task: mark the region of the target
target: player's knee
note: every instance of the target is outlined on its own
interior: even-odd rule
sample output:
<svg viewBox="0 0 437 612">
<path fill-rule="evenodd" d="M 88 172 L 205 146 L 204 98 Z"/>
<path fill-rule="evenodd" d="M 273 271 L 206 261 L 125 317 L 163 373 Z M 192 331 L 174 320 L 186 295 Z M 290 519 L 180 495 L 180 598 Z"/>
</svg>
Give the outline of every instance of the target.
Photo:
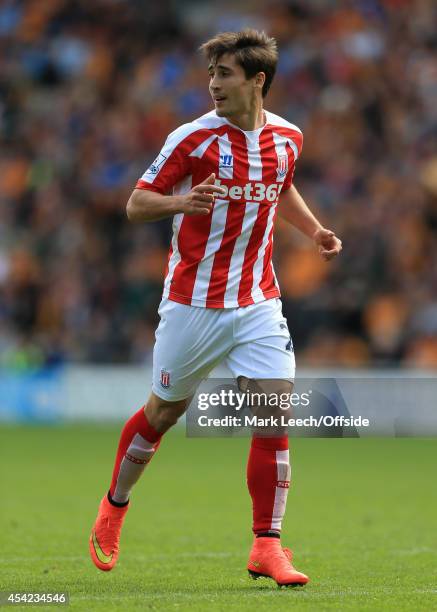
<svg viewBox="0 0 437 612">
<path fill-rule="evenodd" d="M 258 405 L 269 405 L 273 406 L 276 404 L 275 397 L 282 401 L 285 396 L 290 397 L 293 389 L 293 382 L 284 379 L 251 379 L 243 376 L 239 376 L 237 381 L 240 392 L 247 393 L 251 395 L 254 401 L 258 400 Z"/>
<path fill-rule="evenodd" d="M 281 435 L 284 433 L 282 423 L 282 418 L 287 419 L 292 416 L 290 402 L 293 385 L 291 381 L 283 379 L 251 379 L 244 377 L 239 377 L 238 382 L 240 392 L 246 393 L 248 397 L 248 404 L 250 409 L 254 415 L 261 419 L 265 419 L 267 423 L 269 418 L 274 417 L 271 425 L 267 424 L 267 429 L 263 435 Z"/>
</svg>

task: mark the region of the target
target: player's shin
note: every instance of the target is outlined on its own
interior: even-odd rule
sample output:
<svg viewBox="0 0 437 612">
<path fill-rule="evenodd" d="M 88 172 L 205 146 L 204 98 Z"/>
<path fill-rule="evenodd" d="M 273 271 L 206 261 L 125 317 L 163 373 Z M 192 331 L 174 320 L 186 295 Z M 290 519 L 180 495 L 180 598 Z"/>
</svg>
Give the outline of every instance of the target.
<svg viewBox="0 0 437 612">
<path fill-rule="evenodd" d="M 159 446 L 162 435 L 153 428 L 148 421 L 143 408 L 136 412 L 126 423 L 122 431 L 116 457 L 109 494 L 110 501 L 116 505 L 123 505 L 128 502 L 131 490 L 142 474 L 146 466 L 150 461 Z"/>
<path fill-rule="evenodd" d="M 281 531 L 282 521 L 285 512 L 291 472 L 289 460 L 288 436 L 273 437 L 269 438 L 259 437 L 253 435 L 247 467 L 247 483 L 253 506 L 253 532 L 257 537 L 264 536 L 279 537 Z"/>
</svg>

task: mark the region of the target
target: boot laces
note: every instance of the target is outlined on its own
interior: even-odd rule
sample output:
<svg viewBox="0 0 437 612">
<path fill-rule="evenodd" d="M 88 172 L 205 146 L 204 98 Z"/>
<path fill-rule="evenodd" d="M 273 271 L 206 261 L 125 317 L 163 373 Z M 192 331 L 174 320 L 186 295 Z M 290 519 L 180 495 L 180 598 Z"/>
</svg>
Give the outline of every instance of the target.
<svg viewBox="0 0 437 612">
<path fill-rule="evenodd" d="M 271 556 L 281 567 L 281 569 L 290 569 L 291 565 L 291 551 L 288 549 L 283 549 L 279 547 L 271 552 Z"/>
<path fill-rule="evenodd" d="M 117 517 L 108 515 L 104 515 L 101 519 L 100 524 L 97 528 L 97 536 L 101 547 L 106 550 L 107 549 L 111 552 L 118 549 L 119 539 L 120 539 L 121 525 L 124 517 Z"/>
</svg>

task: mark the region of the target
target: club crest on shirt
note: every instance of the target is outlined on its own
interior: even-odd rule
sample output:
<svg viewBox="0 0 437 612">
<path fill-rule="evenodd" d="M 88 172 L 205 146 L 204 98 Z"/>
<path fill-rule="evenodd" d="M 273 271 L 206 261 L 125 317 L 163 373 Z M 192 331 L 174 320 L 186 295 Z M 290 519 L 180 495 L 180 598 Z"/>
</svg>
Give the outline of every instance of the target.
<svg viewBox="0 0 437 612">
<path fill-rule="evenodd" d="M 279 155 L 278 158 L 277 176 L 278 180 L 285 178 L 286 175 L 288 170 L 288 156 L 286 155 Z"/>
<path fill-rule="evenodd" d="M 169 388 L 170 386 L 170 373 L 164 369 L 161 369 L 160 376 L 160 383 L 163 388 Z"/>
<path fill-rule="evenodd" d="M 233 165 L 233 156 L 228 154 L 222 154 L 224 155 L 220 155 L 220 159 L 219 168 L 231 168 Z"/>
<path fill-rule="evenodd" d="M 150 166 L 146 172 L 155 175 L 159 172 L 160 167 L 164 162 L 167 158 L 161 152 L 158 156 Z"/>
</svg>

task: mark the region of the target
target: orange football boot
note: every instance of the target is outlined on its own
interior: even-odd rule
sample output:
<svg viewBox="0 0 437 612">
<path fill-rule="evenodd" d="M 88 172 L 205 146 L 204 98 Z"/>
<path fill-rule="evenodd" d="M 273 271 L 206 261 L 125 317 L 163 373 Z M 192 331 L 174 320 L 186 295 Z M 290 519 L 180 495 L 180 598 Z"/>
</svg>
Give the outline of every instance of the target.
<svg viewBox="0 0 437 612">
<path fill-rule="evenodd" d="M 292 551 L 287 548 L 282 548 L 279 538 L 265 537 L 255 538 L 249 558 L 247 568 L 251 577 L 256 580 L 261 577 L 273 578 L 280 587 L 285 586 L 298 586 L 306 584 L 309 580 L 306 575 L 296 570 L 291 563 L 292 559 Z"/>
<path fill-rule="evenodd" d="M 89 540 L 89 548 L 92 560 L 99 569 L 105 571 L 111 571 L 118 559 L 120 534 L 124 519 L 129 506 L 117 507 L 111 504 L 105 494 L 100 504 L 97 517 L 91 532 Z"/>
</svg>

